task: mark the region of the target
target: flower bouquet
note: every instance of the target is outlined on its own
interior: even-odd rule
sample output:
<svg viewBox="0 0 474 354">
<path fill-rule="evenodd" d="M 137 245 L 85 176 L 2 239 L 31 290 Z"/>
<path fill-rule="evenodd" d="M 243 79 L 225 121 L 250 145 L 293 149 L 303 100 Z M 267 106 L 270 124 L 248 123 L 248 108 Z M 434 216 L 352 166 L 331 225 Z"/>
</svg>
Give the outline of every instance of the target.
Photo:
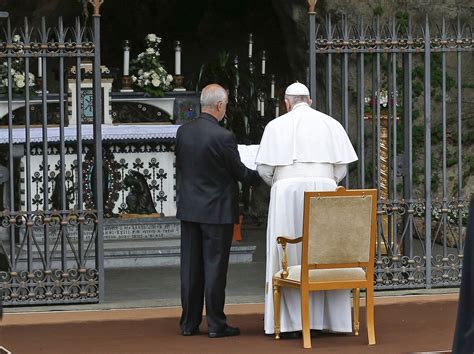
<svg viewBox="0 0 474 354">
<path fill-rule="evenodd" d="M 387 113 L 388 109 L 395 106 L 395 97 L 399 96 L 397 91 L 394 96 L 393 92 L 389 94 L 387 90 L 381 90 L 375 93 L 375 97 L 369 96 L 365 97 L 365 113 L 371 113 L 376 111 L 377 107 L 377 98 L 378 96 L 378 101 L 380 108 L 381 113 Z M 397 102 L 396 106 L 398 106 Z"/>
<path fill-rule="evenodd" d="M 13 93 L 20 94 L 24 92 L 26 84 L 26 74 L 23 69 L 24 69 L 24 62 L 22 58 L 17 59 L 12 59 L 10 70 L 11 74 L 12 88 Z M 0 93 L 4 94 L 8 92 L 8 63 L 5 61 L 0 67 Z M 35 84 L 35 76 L 30 72 L 28 76 L 29 81 L 28 84 L 30 90 L 34 88 Z M 20 35 L 13 35 L 12 41 L 15 45 L 22 46 L 21 38 Z M 18 53 L 22 53 L 21 49 Z"/>
<path fill-rule="evenodd" d="M 160 56 L 159 45 L 162 39 L 154 34 L 148 34 L 145 38 L 145 51 L 139 54 L 136 59 L 131 61 L 132 79 L 132 85 L 136 88 L 155 96 L 163 96 L 164 92 L 170 90 L 173 79 L 172 75 L 168 74 L 160 62 Z"/>
</svg>

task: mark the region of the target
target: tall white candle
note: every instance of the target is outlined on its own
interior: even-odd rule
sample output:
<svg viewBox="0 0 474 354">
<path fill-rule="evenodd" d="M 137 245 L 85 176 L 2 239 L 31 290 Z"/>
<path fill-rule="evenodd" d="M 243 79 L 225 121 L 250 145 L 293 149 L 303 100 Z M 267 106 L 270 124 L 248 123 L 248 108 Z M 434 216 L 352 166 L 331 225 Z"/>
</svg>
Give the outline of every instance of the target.
<svg viewBox="0 0 474 354">
<path fill-rule="evenodd" d="M 279 104 L 278 99 L 275 106 L 275 118 L 278 117 L 279 117 Z"/>
<path fill-rule="evenodd" d="M 265 75 L 266 67 L 265 68 L 266 64 L 266 57 L 264 49 L 262 52 L 262 67 L 261 71 L 262 75 Z"/>
<path fill-rule="evenodd" d="M 249 50 L 248 54 L 249 58 L 252 58 L 253 46 L 253 37 L 252 33 L 250 33 L 249 38 Z"/>
<path fill-rule="evenodd" d="M 42 71 L 42 58 L 40 57 L 38 57 L 38 75 L 36 76 L 41 77 L 43 76 Z"/>
<path fill-rule="evenodd" d="M 257 111 L 260 111 L 260 99 L 258 95 L 257 96 Z"/>
<path fill-rule="evenodd" d="M 261 103 L 261 110 L 260 110 L 262 118 L 264 115 L 264 100 L 262 100 Z"/>
<path fill-rule="evenodd" d="M 123 76 L 129 76 L 129 71 L 130 53 L 130 49 L 129 42 L 130 41 L 126 40 L 124 45 L 123 62 Z"/>
<path fill-rule="evenodd" d="M 181 75 L 181 46 L 180 41 L 176 41 L 175 54 L 175 75 Z"/>
<path fill-rule="evenodd" d="M 272 75 L 271 85 L 270 94 L 270 98 L 272 98 L 272 100 L 275 96 L 275 84 L 274 75 Z"/>
</svg>

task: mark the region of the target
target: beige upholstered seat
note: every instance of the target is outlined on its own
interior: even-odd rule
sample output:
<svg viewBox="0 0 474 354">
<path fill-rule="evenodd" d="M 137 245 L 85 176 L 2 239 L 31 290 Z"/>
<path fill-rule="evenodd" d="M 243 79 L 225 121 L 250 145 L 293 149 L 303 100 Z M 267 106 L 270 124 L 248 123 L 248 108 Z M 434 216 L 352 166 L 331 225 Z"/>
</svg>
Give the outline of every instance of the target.
<svg viewBox="0 0 474 354">
<path fill-rule="evenodd" d="M 289 236 L 281 236 L 277 238 L 277 242 L 282 245 L 283 250 L 282 269 L 273 276 L 273 286 L 275 326 L 275 338 L 279 340 L 280 330 L 280 287 L 287 287 L 299 288 L 301 292 L 301 311 L 304 348 L 311 348 L 311 342 L 309 324 L 309 305 L 308 300 L 310 291 L 345 289 L 353 289 L 354 332 L 358 336 L 359 328 L 359 310 L 360 288 L 366 288 L 366 309 L 368 340 L 369 344 L 375 344 L 373 295 L 374 289 L 374 267 L 377 193 L 376 189 L 364 190 L 347 190 L 340 187 L 334 192 L 305 192 L 304 207 L 303 236 L 296 238 Z M 294 244 L 302 241 L 302 264 L 287 267 L 286 250 L 287 244 Z"/>
</svg>

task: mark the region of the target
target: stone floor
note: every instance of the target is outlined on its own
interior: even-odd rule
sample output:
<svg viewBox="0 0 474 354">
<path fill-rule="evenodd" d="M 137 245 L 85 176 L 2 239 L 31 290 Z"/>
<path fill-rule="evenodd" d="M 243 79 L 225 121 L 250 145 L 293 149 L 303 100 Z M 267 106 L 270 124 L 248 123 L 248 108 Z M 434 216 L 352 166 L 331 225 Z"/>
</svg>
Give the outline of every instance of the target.
<svg viewBox="0 0 474 354">
<path fill-rule="evenodd" d="M 180 283 L 178 266 L 168 266 L 166 267 L 132 268 L 110 269 L 105 271 L 105 298 L 100 304 L 64 305 L 6 308 L 4 312 L 28 312 L 51 311 L 115 309 L 126 308 L 159 307 L 180 306 Z M 264 299 L 265 265 L 265 229 L 261 227 L 244 227 L 242 231 L 243 240 L 238 244 L 251 244 L 256 246 L 253 263 L 229 264 L 226 304 L 250 303 L 263 303 Z M 375 296 L 402 295 L 435 294 L 458 293 L 458 288 L 442 288 L 438 289 L 399 290 L 393 291 L 377 291 Z"/>
</svg>

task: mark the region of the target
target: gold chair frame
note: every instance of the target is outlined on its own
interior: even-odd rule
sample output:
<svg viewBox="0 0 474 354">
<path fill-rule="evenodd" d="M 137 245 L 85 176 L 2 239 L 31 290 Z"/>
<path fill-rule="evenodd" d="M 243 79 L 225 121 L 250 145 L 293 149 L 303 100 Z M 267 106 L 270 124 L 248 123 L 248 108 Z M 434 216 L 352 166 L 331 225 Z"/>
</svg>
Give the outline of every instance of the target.
<svg viewBox="0 0 474 354">
<path fill-rule="evenodd" d="M 377 189 L 347 190 L 341 186 L 334 192 L 305 192 L 304 199 L 303 237 L 291 238 L 287 236 L 278 236 L 277 241 L 283 248 L 282 270 L 275 274 L 272 281 L 273 289 L 274 307 L 275 339 L 280 339 L 280 287 L 287 287 L 300 289 L 301 295 L 301 310 L 303 341 L 304 348 L 311 348 L 309 308 L 309 292 L 314 291 L 345 289 L 351 289 L 353 296 L 353 328 L 355 336 L 359 334 L 359 323 L 360 289 L 366 289 L 366 316 L 368 339 L 369 346 L 375 344 L 374 314 L 374 266 L 376 231 Z M 319 250 L 310 249 L 310 221 L 318 217 L 317 213 L 311 217 L 311 207 L 315 208 L 323 206 L 322 202 L 339 205 L 337 220 L 331 220 L 331 215 L 324 220 L 317 220 L 325 229 L 336 228 L 337 235 L 348 238 L 354 236 L 354 221 L 350 216 L 359 215 L 359 219 L 367 219 L 368 224 L 360 224 L 359 232 L 355 237 L 361 238 L 362 245 L 370 247 L 356 257 L 346 254 L 342 262 L 336 261 L 327 262 L 324 245 L 315 244 Z M 289 278 L 286 250 L 287 244 L 294 244 L 302 242 L 302 252 L 301 271 L 299 279 Z M 310 263 L 310 252 L 312 258 L 315 262 Z M 360 204 L 356 209 L 350 207 Z M 371 230 L 367 235 L 364 230 Z M 334 274 L 327 271 L 336 270 Z M 319 252 L 319 257 L 313 254 Z M 318 262 L 318 257 L 323 260 Z"/>
</svg>

